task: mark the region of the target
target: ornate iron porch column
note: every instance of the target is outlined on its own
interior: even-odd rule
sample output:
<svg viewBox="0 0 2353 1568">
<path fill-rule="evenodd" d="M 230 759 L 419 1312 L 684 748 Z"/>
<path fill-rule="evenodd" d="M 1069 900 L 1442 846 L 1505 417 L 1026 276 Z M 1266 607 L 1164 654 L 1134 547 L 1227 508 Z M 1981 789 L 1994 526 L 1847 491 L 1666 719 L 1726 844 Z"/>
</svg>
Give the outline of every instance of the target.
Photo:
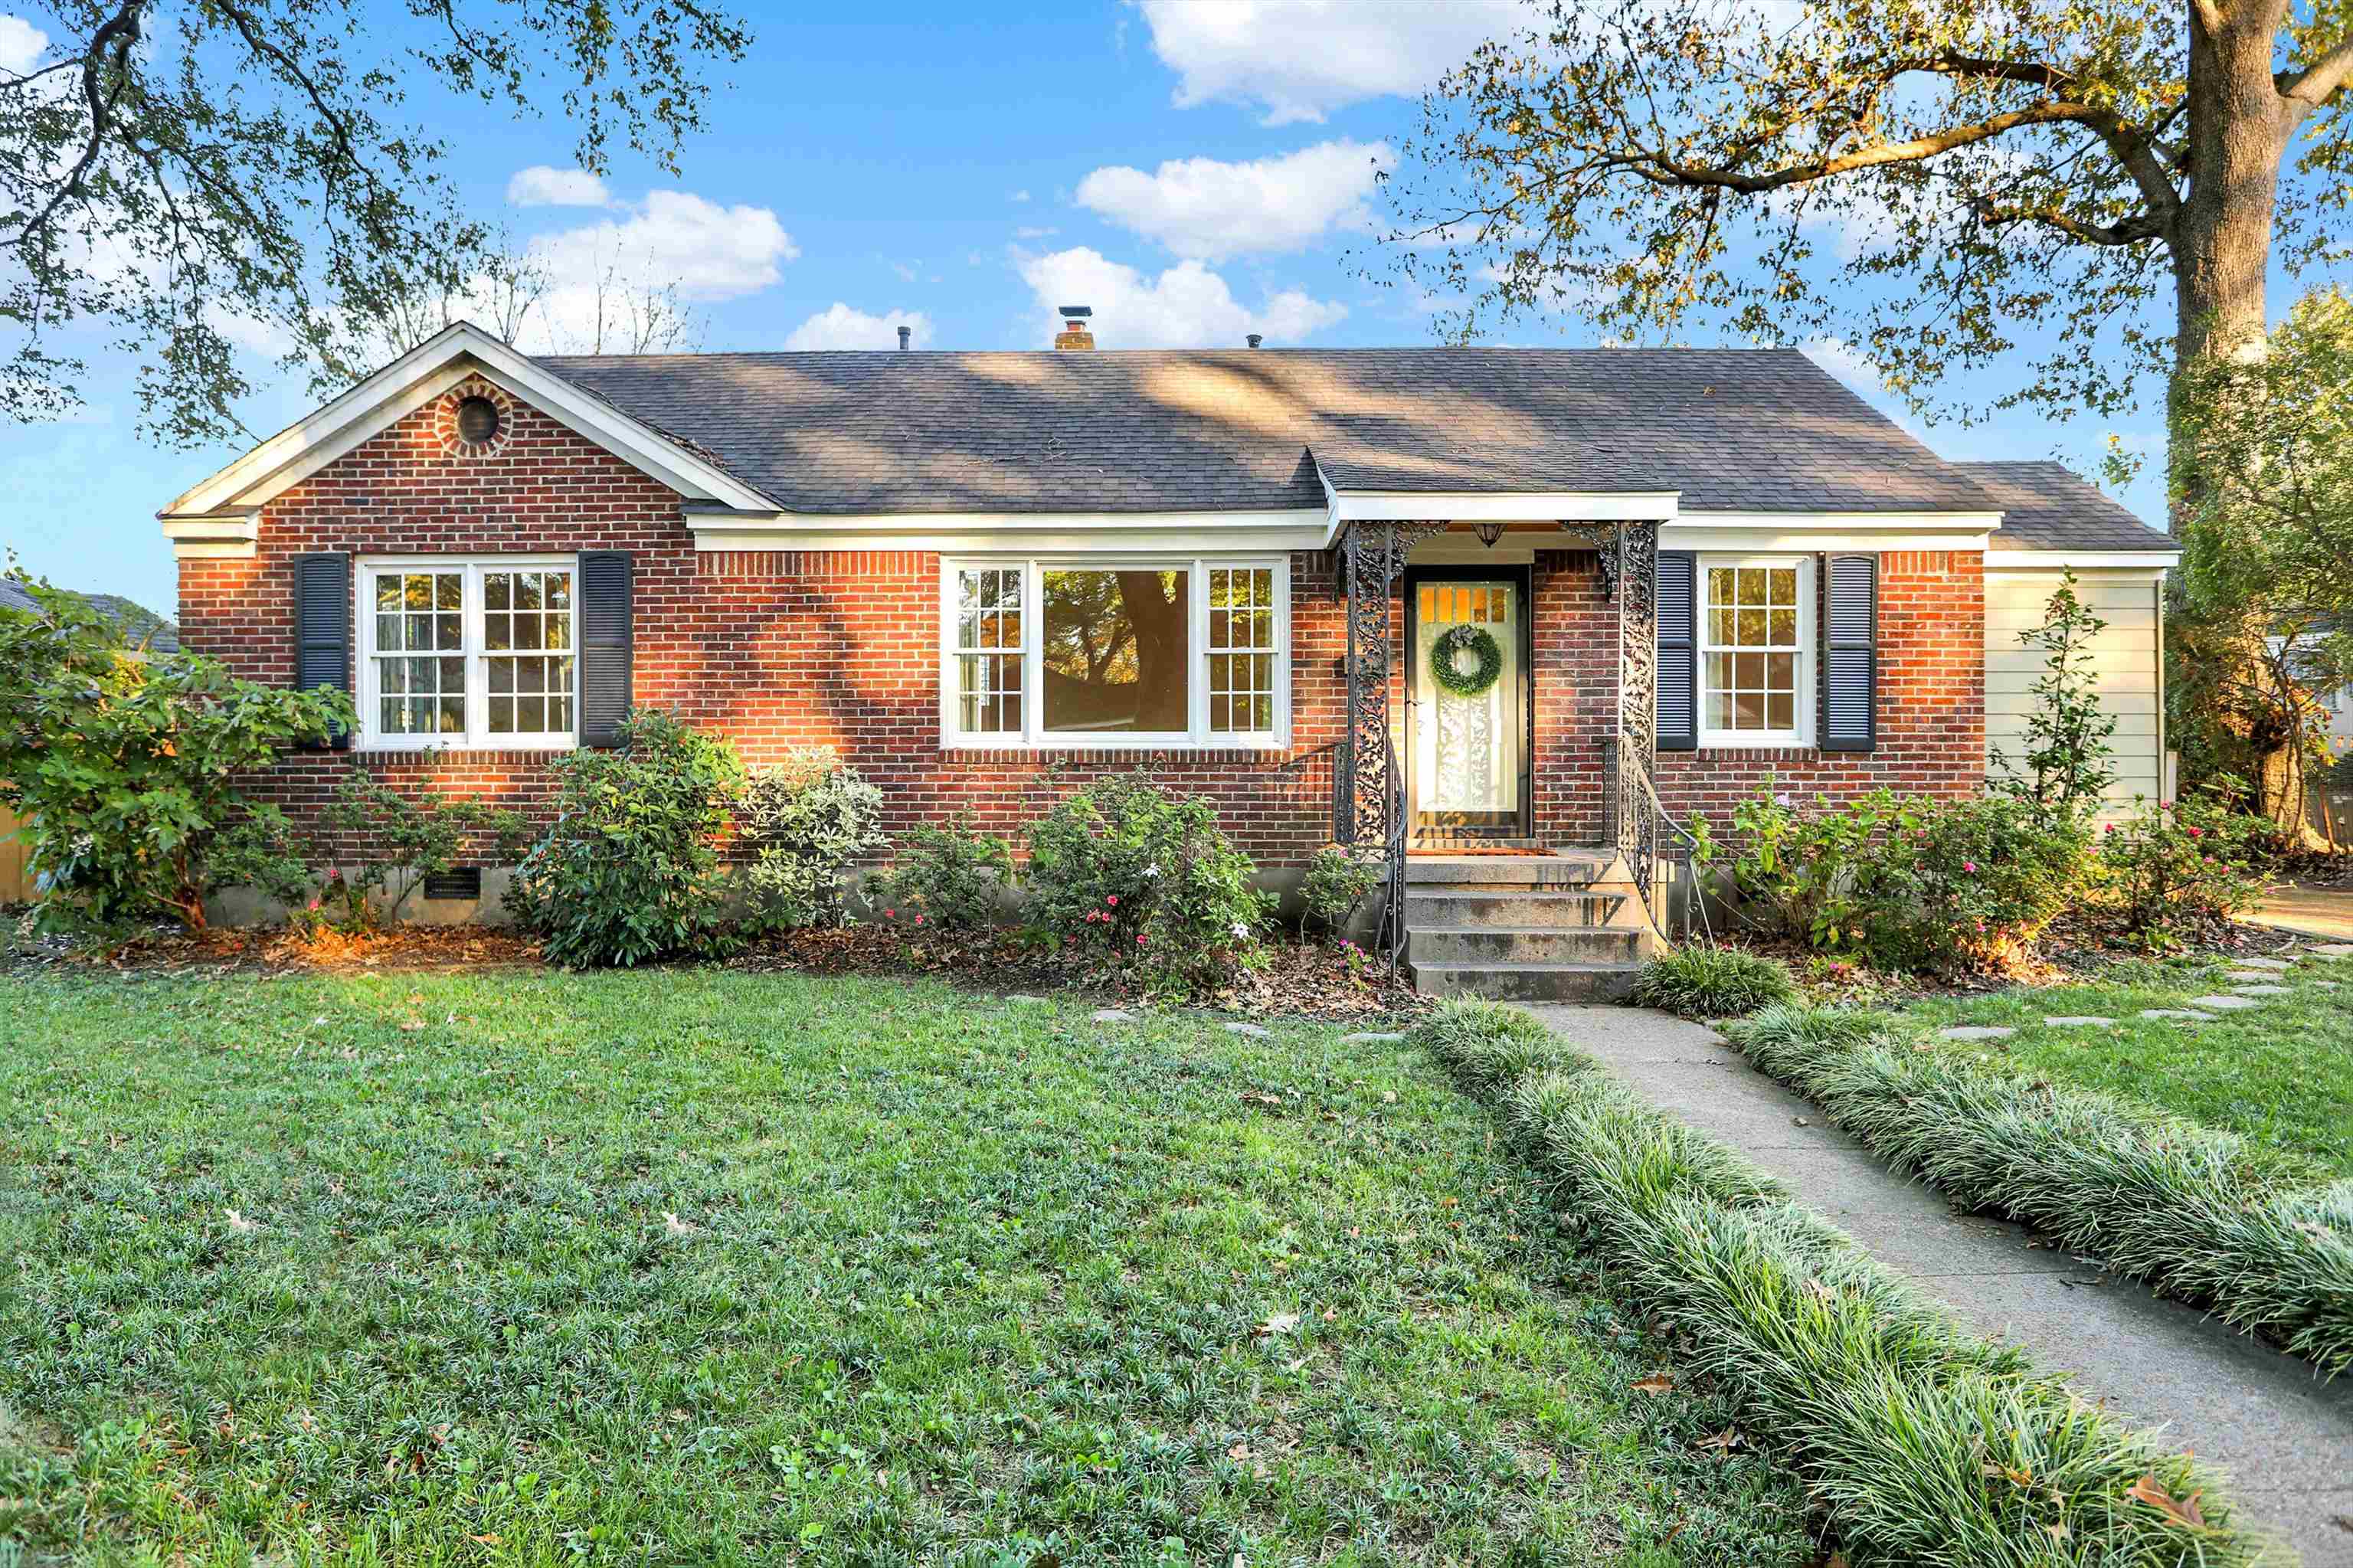
<svg viewBox="0 0 2353 1568">
<path fill-rule="evenodd" d="M 1645 903 L 1651 897 L 1657 847 L 1658 809 L 1651 779 L 1656 735 L 1656 579 L 1659 526 L 1655 521 L 1620 522 L 1614 543 L 1616 599 L 1619 614 L 1620 688 L 1616 808 L 1618 850 L 1624 854 Z"/>
<path fill-rule="evenodd" d="M 1380 848 L 1388 870 L 1381 934 L 1393 969 L 1403 944 L 1401 912 L 1409 826 L 1405 815 L 1403 778 L 1390 720 L 1390 674 L 1400 663 L 1390 599 L 1414 541 L 1447 525 L 1421 521 L 1350 524 L 1343 544 L 1346 600 L 1346 646 L 1344 665 L 1347 692 L 1347 729 L 1335 762 L 1335 836 L 1341 843 Z"/>
</svg>

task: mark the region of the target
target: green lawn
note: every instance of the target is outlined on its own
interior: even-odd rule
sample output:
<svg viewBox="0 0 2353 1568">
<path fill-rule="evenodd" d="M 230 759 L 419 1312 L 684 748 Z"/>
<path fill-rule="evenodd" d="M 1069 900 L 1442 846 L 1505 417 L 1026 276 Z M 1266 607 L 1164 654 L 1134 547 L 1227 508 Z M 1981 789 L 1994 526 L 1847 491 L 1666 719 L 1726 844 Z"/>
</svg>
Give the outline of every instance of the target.
<svg viewBox="0 0 2353 1568">
<path fill-rule="evenodd" d="M 2275 980 L 2292 992 L 2208 1022 L 2141 1019 L 2143 1009 L 2187 1009 L 2198 995 L 2230 992 L 2229 964 L 2205 958 L 2120 965 L 2096 984 L 2009 991 L 1979 998 L 1926 1001 L 1909 1011 L 1932 1024 L 2005 1024 L 2020 1031 L 1992 1051 L 2057 1080 L 2107 1092 L 2239 1133 L 2316 1174 L 2353 1177 L 2353 964 L 2305 956 Z M 2042 1019 L 2073 1014 L 2116 1018 L 2114 1028 L 2047 1027 Z"/>
<path fill-rule="evenodd" d="M 582 978 L 533 973 L 332 978 L 41 976 L 0 982 L 0 1558 L 221 1563 L 1772 1563 L 1809 1559 L 1798 1488 L 1750 1451 L 1701 1445 L 1731 1423 L 1710 1397 L 1632 1388 L 1673 1363 L 1594 1289 L 1481 1112 L 1406 1046 L 1342 1044 L 1338 1029 L 1288 1026 L 1253 1041 L 1191 1018 L 1098 1025 L 1084 1006 L 1002 1006 L 935 986 L 673 970 Z"/>
</svg>

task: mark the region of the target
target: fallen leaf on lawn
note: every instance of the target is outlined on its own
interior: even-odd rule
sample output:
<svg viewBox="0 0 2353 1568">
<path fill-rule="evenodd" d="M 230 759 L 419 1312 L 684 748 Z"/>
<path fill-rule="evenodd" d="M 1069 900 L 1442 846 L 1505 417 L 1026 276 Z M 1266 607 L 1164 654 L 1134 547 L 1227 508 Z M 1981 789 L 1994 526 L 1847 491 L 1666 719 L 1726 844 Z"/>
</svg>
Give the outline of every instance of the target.
<svg viewBox="0 0 2353 1568">
<path fill-rule="evenodd" d="M 1246 1441 L 1238 1441 L 1228 1449 L 1229 1457 L 1238 1462 L 1247 1461 L 1250 1457 L 1250 1450 Z"/>
<path fill-rule="evenodd" d="M 1721 1432 L 1711 1435 L 1696 1441 L 1694 1446 L 1699 1449 L 1728 1452 L 1743 1441 L 1736 1429 L 1728 1427 Z"/>
<path fill-rule="evenodd" d="M 2203 1529 L 2207 1525 L 2198 1503 L 2203 1492 L 2194 1492 L 2186 1499 L 2175 1499 L 2151 1472 L 2143 1476 L 2126 1493 L 2127 1497 L 2147 1504 L 2161 1513 L 2168 1523 L 2185 1528 Z"/>
<path fill-rule="evenodd" d="M 264 1228 L 260 1223 L 244 1216 L 236 1208 L 227 1208 L 225 1212 L 227 1222 L 232 1231 L 239 1233 L 249 1233 Z"/>
<path fill-rule="evenodd" d="M 1299 1315 L 1295 1313 L 1278 1313 L 1271 1315 L 1262 1323 L 1256 1328 L 1255 1332 L 1261 1336 L 1269 1336 L 1290 1333 L 1295 1330 L 1300 1320 Z"/>
<path fill-rule="evenodd" d="M 1382 1097 L 1383 1103 L 1390 1104 L 1398 1103 L 1398 1095 L 1393 1090 L 1384 1090 Z"/>
<path fill-rule="evenodd" d="M 501 1537 L 495 1533 L 472 1535 L 470 1539 L 479 1543 L 489 1545 L 501 1544 Z"/>
<path fill-rule="evenodd" d="M 398 1027 L 404 1032 L 420 1032 L 427 1026 L 421 1019 L 411 1018 L 403 1021 Z"/>
<path fill-rule="evenodd" d="M 2054 1541 L 2064 1542 L 2071 1538 L 2071 1531 L 2064 1523 L 2055 1522 L 2045 1527 L 2047 1531 Z"/>
<path fill-rule="evenodd" d="M 676 1213 L 665 1210 L 663 1216 L 666 1232 L 674 1236 L 685 1236 L 698 1234 L 699 1227 L 680 1218 Z"/>
<path fill-rule="evenodd" d="M 1630 1386 L 1635 1391 L 1653 1395 L 1662 1394 L 1672 1390 L 1674 1383 L 1671 1375 L 1661 1372 L 1635 1382 Z"/>
<path fill-rule="evenodd" d="M 1323 1320 L 1329 1322 L 1337 1320 L 1338 1315 L 1336 1308 L 1327 1308 L 1323 1315 Z"/>
</svg>

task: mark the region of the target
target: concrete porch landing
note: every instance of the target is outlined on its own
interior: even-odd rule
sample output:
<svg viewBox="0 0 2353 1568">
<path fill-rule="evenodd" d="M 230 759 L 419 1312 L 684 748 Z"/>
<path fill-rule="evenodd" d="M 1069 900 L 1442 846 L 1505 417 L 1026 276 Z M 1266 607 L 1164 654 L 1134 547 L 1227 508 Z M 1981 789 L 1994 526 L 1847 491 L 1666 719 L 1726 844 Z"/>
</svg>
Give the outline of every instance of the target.
<svg viewBox="0 0 2353 1568">
<path fill-rule="evenodd" d="M 1895 1175 L 1862 1145 L 1828 1125 L 1822 1111 L 1758 1073 L 1709 1029 L 1654 1012 L 1614 1007 L 1537 1005 L 1528 1009 L 1561 1036 L 1598 1055 L 1656 1107 L 1732 1145 L 1786 1185 L 1795 1199 L 1822 1214 L 1978 1331 L 2022 1345 L 2042 1368 L 2065 1373 L 2080 1393 L 2226 1470 L 2245 1516 L 2300 1549 L 2306 1568 L 2353 1568 L 2353 1378 L 2324 1384 L 2311 1367 L 2130 1281 L 2035 1243 L 2031 1232 L 2000 1219 L 1956 1213 L 1938 1193 Z"/>
</svg>

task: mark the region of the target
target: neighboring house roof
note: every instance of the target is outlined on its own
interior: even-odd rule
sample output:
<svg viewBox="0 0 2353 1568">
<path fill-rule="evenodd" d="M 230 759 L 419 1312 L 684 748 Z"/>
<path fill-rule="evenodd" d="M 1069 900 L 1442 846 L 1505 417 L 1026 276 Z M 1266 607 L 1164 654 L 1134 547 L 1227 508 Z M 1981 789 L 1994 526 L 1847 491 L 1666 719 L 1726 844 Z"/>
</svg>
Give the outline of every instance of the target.
<svg viewBox="0 0 2353 1568">
<path fill-rule="evenodd" d="M 1397 349 L 950 353 L 837 352 L 540 358 L 536 363 L 637 419 L 702 449 L 789 512 L 813 514 L 1163 512 L 1322 508 L 1325 487 L 1370 492 L 1681 492 L 1681 511 L 1989 513 L 1996 504 L 1975 484 L 1796 350 L 1422 348 Z"/>
<path fill-rule="evenodd" d="M 152 652 L 175 652 L 179 648 L 177 625 L 119 594 L 72 594 L 111 621 L 127 644 L 145 646 Z M 0 574 L 0 609 L 39 613 L 40 606 L 20 579 Z"/>
<path fill-rule="evenodd" d="M 1954 462 L 1951 466 L 1970 475 L 2003 512 L 2002 526 L 1988 539 L 1989 550 L 2084 553 L 2178 552 L 2180 545 L 2169 535 L 2150 527 L 2126 508 L 2059 462 L 2047 461 Z"/>
</svg>

